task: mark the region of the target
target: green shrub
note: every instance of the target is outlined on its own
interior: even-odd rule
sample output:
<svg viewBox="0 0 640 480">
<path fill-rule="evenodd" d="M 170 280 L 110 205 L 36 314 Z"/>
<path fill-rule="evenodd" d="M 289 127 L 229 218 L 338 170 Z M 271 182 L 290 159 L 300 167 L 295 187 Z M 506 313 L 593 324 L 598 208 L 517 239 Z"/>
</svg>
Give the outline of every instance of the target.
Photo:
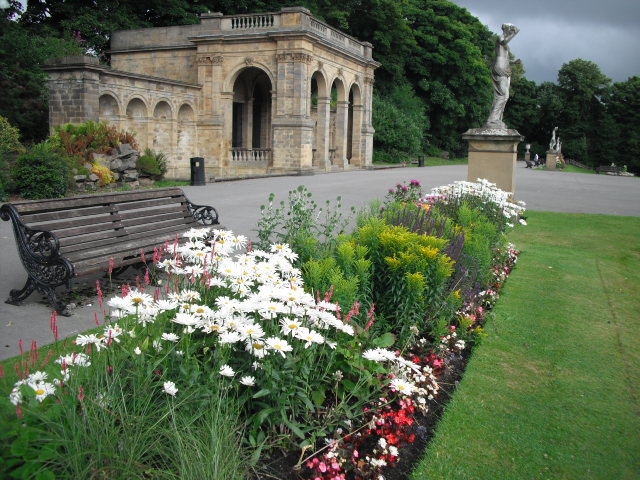
<svg viewBox="0 0 640 480">
<path fill-rule="evenodd" d="M 60 198 L 66 195 L 70 176 L 70 169 L 64 157 L 47 143 L 41 143 L 34 146 L 25 153 L 19 156 L 16 162 L 13 177 L 17 192 L 22 196 L 29 199 Z"/>
<path fill-rule="evenodd" d="M 373 99 L 373 116 L 372 120 L 376 133 L 374 154 L 376 160 L 394 163 L 399 163 L 411 157 L 415 157 L 423 152 L 425 144 L 425 135 L 429 127 L 429 122 L 423 100 L 418 98 L 410 85 L 399 85 L 389 95 L 384 97 L 374 94 Z"/>
<path fill-rule="evenodd" d="M 8 120 L 4 117 L 0 116 L 0 201 L 6 200 L 8 194 L 11 189 L 11 181 L 10 174 L 16 156 L 25 150 L 20 141 L 20 133 L 18 129 L 10 124 Z"/>
<path fill-rule="evenodd" d="M 372 217 L 353 234 L 355 242 L 367 248 L 373 267 L 372 284 L 373 300 L 377 307 L 376 310 L 385 320 L 377 323 L 376 331 L 385 332 L 389 331 L 398 332 L 401 345 L 410 339 L 410 327 L 417 327 L 420 332 L 430 331 L 442 306 L 449 294 L 448 285 L 453 273 L 453 260 L 443 252 L 449 243 L 447 239 L 413 232 L 402 226 L 388 225 L 384 219 Z"/>
<path fill-rule="evenodd" d="M 147 148 L 142 156 L 139 157 L 137 164 L 137 169 L 141 172 L 150 176 L 155 180 L 159 180 L 163 177 L 167 170 L 167 158 L 165 154 L 161 152 L 157 153 L 152 150 Z"/>
</svg>

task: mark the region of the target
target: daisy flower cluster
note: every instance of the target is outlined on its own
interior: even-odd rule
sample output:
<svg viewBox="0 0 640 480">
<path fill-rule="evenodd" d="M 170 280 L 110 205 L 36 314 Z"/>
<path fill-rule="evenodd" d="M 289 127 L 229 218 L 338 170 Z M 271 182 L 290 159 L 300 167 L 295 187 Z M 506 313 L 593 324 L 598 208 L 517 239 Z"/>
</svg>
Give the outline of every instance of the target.
<svg viewBox="0 0 640 480">
<path fill-rule="evenodd" d="M 257 371 L 267 359 L 279 358 L 284 359 L 297 352 L 310 350 L 317 346 L 335 349 L 340 336 L 353 337 L 354 327 L 338 318 L 337 304 L 318 300 L 305 291 L 300 271 L 293 266 L 296 255 L 287 244 L 274 244 L 269 252 L 257 250 L 246 252 L 247 239 L 224 230 L 193 229 L 185 233 L 186 242 L 164 246 L 170 256 L 157 262 L 157 266 L 168 273 L 169 281 L 163 290 L 159 288 L 152 294 L 146 292 L 144 287 L 123 287 L 122 294 L 107 300 L 110 321 L 100 331 L 78 335 L 73 342 L 84 351 L 59 357 L 55 362 L 61 366 L 60 378 L 48 382 L 46 372 L 32 373 L 15 384 L 10 399 L 16 407 L 23 401 L 23 387 L 28 387 L 35 392 L 36 399 L 41 402 L 69 379 L 71 367 L 91 367 L 91 352 L 98 353 L 118 345 L 123 349 L 129 349 L 131 357 L 147 358 L 172 351 L 179 358 L 222 347 L 229 361 L 218 366 L 219 376 L 236 379 L 240 385 L 251 387 L 259 383 L 251 373 L 235 371 L 250 364 Z M 173 397 L 180 394 L 180 378 L 166 378 L 170 371 L 159 369 L 163 381 L 159 385 L 160 392 Z"/>
<path fill-rule="evenodd" d="M 273 244 L 270 252 L 255 250 L 230 256 L 245 247 L 246 239 L 226 231 L 215 230 L 211 232 L 195 230 L 188 232 L 190 241 L 178 247 L 173 258 L 163 260 L 157 265 L 173 276 L 182 277 L 184 285 L 193 285 L 194 289 L 184 289 L 170 296 L 164 305 L 175 308 L 175 316 L 170 320 L 189 335 L 197 331 L 200 335 L 212 336 L 212 343 L 233 347 L 252 356 L 257 362 L 269 355 L 278 355 L 285 359 L 298 343 L 304 349 L 323 344 L 331 348 L 336 346 L 335 333 L 340 332 L 350 336 L 354 335 L 354 328 L 336 317 L 336 304 L 322 301 L 318 302 L 305 290 L 300 272 L 291 262 L 298 257 L 287 244 Z M 219 374 L 232 378 L 236 373 L 226 364 Z M 204 295 L 212 298 L 213 302 L 207 302 L 196 286 L 204 286 Z M 253 383 L 248 376 L 240 379 L 244 386 Z M 152 309 L 158 309 L 158 302 L 150 302 Z M 130 306 L 123 309 L 130 313 Z"/>
<path fill-rule="evenodd" d="M 46 372 L 38 371 L 31 374 L 26 378 L 16 382 L 9 396 L 9 400 L 13 405 L 17 406 L 23 401 L 24 395 L 24 391 L 23 386 L 26 386 L 31 395 L 34 395 L 37 401 L 41 402 L 49 396 L 54 394 L 56 390 L 56 382 L 51 382 L 47 381 L 48 375 Z"/>
<path fill-rule="evenodd" d="M 440 202 L 448 202 L 454 200 L 471 197 L 486 205 L 496 205 L 504 217 L 508 226 L 513 226 L 513 222 L 518 221 L 521 225 L 526 225 L 526 221 L 520 217 L 525 211 L 525 203 L 521 201 L 514 202 L 512 193 L 504 191 L 498 188 L 495 183 L 492 183 L 485 179 L 477 179 L 478 182 L 458 181 L 448 185 L 433 188 L 430 193 L 421 199 L 421 203 L 430 204 Z"/>
</svg>

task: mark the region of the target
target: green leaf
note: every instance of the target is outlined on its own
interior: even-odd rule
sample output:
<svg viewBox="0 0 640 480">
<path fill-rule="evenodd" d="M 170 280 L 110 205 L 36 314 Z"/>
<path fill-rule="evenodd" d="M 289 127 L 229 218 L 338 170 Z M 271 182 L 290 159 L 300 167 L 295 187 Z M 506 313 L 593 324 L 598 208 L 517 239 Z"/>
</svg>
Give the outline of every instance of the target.
<svg viewBox="0 0 640 480">
<path fill-rule="evenodd" d="M 287 420 L 284 420 L 285 425 L 289 428 L 290 428 L 293 433 L 299 438 L 303 440 L 307 437 L 304 431 L 298 426 L 291 422 Z"/>
<path fill-rule="evenodd" d="M 396 338 L 392 333 L 388 332 L 376 338 L 372 341 L 373 345 L 379 348 L 387 348 L 392 346 L 395 342 Z"/>
<path fill-rule="evenodd" d="M 311 393 L 311 397 L 313 401 L 316 406 L 320 406 L 324 404 L 326 398 L 326 394 L 325 390 L 315 390 Z"/>
<path fill-rule="evenodd" d="M 261 389 L 261 390 L 255 393 L 252 397 L 254 399 L 260 398 L 269 395 L 271 392 L 271 390 L 267 389 Z"/>
</svg>

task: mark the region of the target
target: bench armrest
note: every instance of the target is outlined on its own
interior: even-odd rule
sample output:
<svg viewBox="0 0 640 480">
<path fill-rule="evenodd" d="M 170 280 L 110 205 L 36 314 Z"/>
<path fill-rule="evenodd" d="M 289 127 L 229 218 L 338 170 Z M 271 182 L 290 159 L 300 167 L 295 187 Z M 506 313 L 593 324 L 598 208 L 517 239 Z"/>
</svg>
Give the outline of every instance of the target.
<svg viewBox="0 0 640 480">
<path fill-rule="evenodd" d="M 5 204 L 0 209 L 0 219 L 7 221 L 11 219 L 17 246 L 18 252 L 29 277 L 40 283 L 53 286 L 58 286 L 70 281 L 74 273 L 73 265 L 65 258 L 60 256 L 58 238 L 52 232 L 31 228 L 25 225 L 15 207 L 10 204 Z"/>
<path fill-rule="evenodd" d="M 196 221 L 201 224 L 205 226 L 211 226 L 219 224 L 219 219 L 217 210 L 211 206 L 197 205 L 187 200 L 187 205 L 190 212 Z"/>
</svg>

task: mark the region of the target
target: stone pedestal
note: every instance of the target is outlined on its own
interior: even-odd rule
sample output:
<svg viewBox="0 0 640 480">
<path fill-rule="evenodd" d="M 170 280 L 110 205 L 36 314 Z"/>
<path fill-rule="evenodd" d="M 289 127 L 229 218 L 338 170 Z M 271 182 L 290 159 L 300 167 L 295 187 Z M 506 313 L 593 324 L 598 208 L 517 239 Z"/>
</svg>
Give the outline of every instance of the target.
<svg viewBox="0 0 640 480">
<path fill-rule="evenodd" d="M 509 192 L 515 195 L 515 172 L 517 157 L 517 146 L 525 138 L 513 129 L 476 128 L 469 130 L 462 135 L 463 139 L 469 142 L 468 159 L 468 170 L 467 181 L 476 182 L 478 178 L 483 178 L 497 185 L 501 190 Z"/>
<path fill-rule="evenodd" d="M 558 156 L 558 152 L 557 152 L 550 150 L 546 152 L 546 164 L 545 162 L 546 169 L 550 170 L 552 169 L 556 169 L 557 165 Z"/>
</svg>

